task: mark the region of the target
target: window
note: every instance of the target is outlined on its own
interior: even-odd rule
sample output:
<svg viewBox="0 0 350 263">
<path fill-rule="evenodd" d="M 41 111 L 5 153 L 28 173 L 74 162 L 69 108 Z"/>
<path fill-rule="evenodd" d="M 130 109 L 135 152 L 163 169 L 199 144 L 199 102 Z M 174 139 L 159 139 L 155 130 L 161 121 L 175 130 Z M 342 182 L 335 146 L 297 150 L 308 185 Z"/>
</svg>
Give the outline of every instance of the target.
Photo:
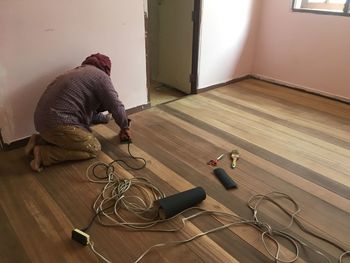
<svg viewBox="0 0 350 263">
<path fill-rule="evenodd" d="M 293 10 L 295 11 L 310 12 L 319 13 L 334 14 L 341 15 L 345 15 L 349 16 L 350 14 L 350 0 L 293 0 Z"/>
</svg>

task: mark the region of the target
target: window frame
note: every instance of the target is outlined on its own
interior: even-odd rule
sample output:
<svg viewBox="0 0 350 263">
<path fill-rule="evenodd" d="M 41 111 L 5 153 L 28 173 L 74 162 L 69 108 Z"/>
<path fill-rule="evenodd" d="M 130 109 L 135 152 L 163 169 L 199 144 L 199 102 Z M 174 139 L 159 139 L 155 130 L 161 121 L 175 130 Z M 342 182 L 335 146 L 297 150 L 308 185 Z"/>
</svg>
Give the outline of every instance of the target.
<svg viewBox="0 0 350 263">
<path fill-rule="evenodd" d="M 315 9 L 309 9 L 304 7 L 296 8 L 295 5 L 297 0 L 293 0 L 292 7 L 292 11 L 295 12 L 311 13 L 328 15 L 343 16 L 350 16 L 350 0 L 346 0 L 346 3 L 344 4 L 344 8 L 342 12 L 336 11 L 323 10 Z M 317 3 L 309 3 L 309 5 L 321 5 L 323 4 Z M 303 2 L 306 0 L 300 0 Z M 327 5 L 327 3 L 324 3 L 324 5 Z"/>
</svg>

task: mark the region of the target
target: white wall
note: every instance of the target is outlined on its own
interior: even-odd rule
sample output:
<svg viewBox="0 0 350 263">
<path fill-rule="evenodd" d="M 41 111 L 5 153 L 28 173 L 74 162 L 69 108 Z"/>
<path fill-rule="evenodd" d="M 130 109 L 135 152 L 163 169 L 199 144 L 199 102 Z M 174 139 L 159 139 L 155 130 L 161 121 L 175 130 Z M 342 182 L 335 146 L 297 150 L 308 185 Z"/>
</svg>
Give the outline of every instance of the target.
<svg viewBox="0 0 350 263">
<path fill-rule="evenodd" d="M 350 18 L 341 16 L 313 14 L 309 13 L 292 12 L 291 8 L 292 4 L 292 0 L 263 0 L 263 4 L 261 12 L 261 20 L 257 45 L 255 62 L 253 72 L 263 77 L 289 84 L 309 90 L 334 97 L 350 99 L 350 83 L 349 79 L 350 61 L 350 36 L 349 32 L 350 24 Z"/>
<path fill-rule="evenodd" d="M 198 88 L 204 88 L 215 84 L 219 84 L 251 73 L 253 65 L 256 36 L 256 32 L 258 25 L 261 0 L 202 0 L 202 21 L 200 38 L 199 71 Z"/>
<path fill-rule="evenodd" d="M 98 52 L 108 55 L 112 61 L 112 71 L 111 78 L 126 108 L 136 107 L 147 103 L 144 21 L 144 2 L 139 0 L 74 0 L 62 0 L 58 1 L 50 0 L 9 0 L 0 2 L 0 124 L 5 142 L 10 142 L 27 136 L 34 132 L 33 119 L 33 114 L 37 101 L 48 83 L 57 75 L 80 64 L 87 55 Z"/>
</svg>

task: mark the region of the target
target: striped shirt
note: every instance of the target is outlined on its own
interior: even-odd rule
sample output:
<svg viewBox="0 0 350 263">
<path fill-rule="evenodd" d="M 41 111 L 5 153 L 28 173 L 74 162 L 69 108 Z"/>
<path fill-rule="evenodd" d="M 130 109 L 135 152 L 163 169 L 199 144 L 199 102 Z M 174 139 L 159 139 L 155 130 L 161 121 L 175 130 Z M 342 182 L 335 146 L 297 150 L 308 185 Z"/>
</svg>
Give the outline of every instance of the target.
<svg viewBox="0 0 350 263">
<path fill-rule="evenodd" d="M 118 97 L 118 95 L 112 84 L 110 77 L 103 71 L 91 65 L 85 65 L 71 70 L 57 77 L 47 88 L 40 99 L 37 105 L 34 116 L 34 121 L 35 127 L 38 132 L 42 132 L 60 125 L 72 125 L 80 127 L 90 131 L 91 120 L 94 112 L 99 111 L 109 111 L 120 128 L 128 128 L 128 121 L 124 106 Z"/>
</svg>

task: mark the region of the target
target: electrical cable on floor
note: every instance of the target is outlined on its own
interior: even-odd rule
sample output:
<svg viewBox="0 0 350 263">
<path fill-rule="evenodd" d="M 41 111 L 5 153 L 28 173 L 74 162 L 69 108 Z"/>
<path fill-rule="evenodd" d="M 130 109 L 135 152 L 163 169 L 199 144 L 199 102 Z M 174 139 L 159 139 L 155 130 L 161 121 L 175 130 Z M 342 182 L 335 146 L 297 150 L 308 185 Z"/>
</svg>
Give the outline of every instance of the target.
<svg viewBox="0 0 350 263">
<path fill-rule="evenodd" d="M 113 263 L 110 261 L 101 254 L 102 253 L 97 252 L 95 248 L 94 247 L 94 243 L 92 242 L 90 242 L 89 245 L 91 249 L 93 252 L 94 253 L 99 257 L 105 262 L 108 263 Z"/>
<path fill-rule="evenodd" d="M 130 145 L 132 144 L 129 140 L 128 145 L 128 153 L 131 158 L 135 160 L 140 160 L 144 163 L 141 166 L 137 167 L 132 166 L 125 161 L 120 159 L 121 160 L 115 160 L 113 161 L 108 165 L 113 166 L 114 163 L 123 163 L 129 168 L 133 170 L 139 170 L 143 169 L 146 165 L 146 163 L 147 163 L 145 159 L 141 157 L 137 157 L 132 154 L 130 150 Z"/>
<path fill-rule="evenodd" d="M 298 243 L 324 258 L 329 262 L 332 262 L 325 254 L 309 245 L 305 242 L 284 231 L 290 228 L 296 220 L 298 220 L 298 226 L 307 233 L 312 233 L 313 236 L 330 244 L 341 250 L 342 252 L 337 262 L 342 263 L 345 256 L 350 254 L 350 250 L 346 250 L 336 243 L 312 232 L 303 226 L 303 224 L 296 218 L 297 214 L 301 211 L 297 203 L 289 196 L 283 193 L 277 192 L 272 192 L 265 195 L 254 195 L 248 202 L 248 206 L 253 210 L 253 220 L 248 220 L 238 217 L 234 214 L 212 211 L 203 211 L 184 219 L 185 221 L 207 213 L 213 215 L 213 217 L 217 219 L 221 216 L 229 217 L 231 216 L 236 219 L 240 219 L 241 221 L 229 223 L 198 234 L 184 240 L 171 241 L 169 242 L 156 244 L 147 249 L 135 262 L 136 263 L 140 262 L 144 257 L 147 254 L 153 249 L 157 247 L 172 246 L 186 243 L 205 235 L 224 229 L 239 225 L 249 225 L 255 228 L 261 232 L 261 239 L 267 253 L 273 258 L 275 262 L 289 263 L 294 262 L 299 258 L 300 250 Z M 272 203 L 282 210 L 284 212 L 289 215 L 291 220 L 287 226 L 279 230 L 274 230 L 269 224 L 258 219 L 258 208 L 262 201 L 267 201 Z M 282 259 L 280 256 L 281 246 L 275 237 L 282 237 L 289 241 L 293 246 L 295 250 L 295 255 L 289 259 Z M 285 198 L 293 203 L 295 207 L 295 210 L 291 212 L 274 200 L 271 196 L 275 196 L 274 198 L 280 197 Z M 267 245 L 266 237 L 276 245 L 276 249 L 275 253 L 271 252 Z M 256 201 L 255 205 L 251 204 L 254 200 Z"/>
<path fill-rule="evenodd" d="M 93 205 L 94 215 L 86 227 L 77 231 L 82 231 L 84 235 L 88 236 L 88 240 L 81 243 L 88 244 L 94 253 L 106 262 L 111 262 L 95 250 L 93 242 L 89 240 L 89 237 L 86 233 L 97 218 L 101 225 L 108 226 L 121 226 L 130 229 L 148 231 L 152 231 L 173 232 L 178 231 L 185 226 L 184 220 L 180 220 L 181 225 L 174 228 L 163 229 L 149 228 L 158 223 L 171 221 L 187 211 L 199 209 L 200 208 L 193 207 L 186 209 L 180 213 L 170 218 L 164 219 L 159 218 L 158 210 L 154 208 L 154 201 L 165 198 L 165 194 L 157 187 L 146 178 L 142 177 L 127 179 L 120 178 L 115 171 L 115 165 L 122 163 L 133 170 L 139 170 L 145 167 L 146 163 L 145 159 L 140 157 L 136 157 L 130 153 L 130 142 L 128 145 L 128 153 L 134 159 L 143 161 L 143 165 L 138 167 L 132 166 L 123 160 L 114 160 L 108 164 L 101 162 L 94 163 L 87 168 L 86 175 L 89 181 L 94 183 L 105 184 L 101 192 L 96 199 Z M 129 212 L 134 216 L 142 220 L 142 222 L 127 222 L 118 211 L 122 209 Z M 134 195 L 126 195 L 133 190 L 138 191 L 140 196 Z M 105 171 L 103 176 L 98 175 L 98 169 Z M 114 211 L 106 212 L 112 208 Z"/>
<path fill-rule="evenodd" d="M 163 229 L 149 228 L 157 224 L 170 221 L 191 210 L 203 210 L 197 207 L 191 207 L 172 217 L 165 219 L 160 219 L 158 211 L 154 205 L 155 201 L 166 197 L 163 192 L 146 178 L 142 177 L 127 179 L 122 179 L 118 177 L 113 166 L 116 162 L 114 161 L 109 164 L 98 162 L 89 166 L 86 171 L 86 176 L 90 182 L 105 184 L 101 192 L 97 197 L 93 205 L 93 209 L 95 213 L 88 226 L 84 228 L 84 232 L 88 230 L 96 218 L 102 226 L 119 226 L 131 229 L 141 229 L 145 231 L 151 231 L 174 232 L 180 230 L 184 225 L 184 221 L 180 220 L 181 225 L 175 228 Z M 122 208 L 124 212 L 128 212 L 142 220 L 142 222 L 128 222 L 119 212 Z M 96 172 L 95 168 L 99 166 L 102 167 L 106 173 L 105 177 L 96 176 Z M 140 196 L 130 195 L 126 194 L 134 189 L 137 190 Z M 90 172 L 91 170 L 93 176 L 100 179 L 91 178 Z M 114 210 L 107 213 L 106 211 L 111 208 Z"/>
<path fill-rule="evenodd" d="M 301 221 L 297 218 L 301 211 L 299 205 L 289 195 L 279 192 L 272 192 L 264 195 L 260 194 L 254 195 L 249 199 L 247 204 L 253 213 L 252 219 L 245 219 L 231 213 L 205 210 L 198 207 L 191 207 L 167 219 L 161 219 L 157 209 L 154 205 L 155 201 L 165 198 L 165 194 L 147 178 L 141 177 L 134 177 L 129 179 L 121 178 L 116 172 L 114 165 L 123 163 L 131 169 L 138 170 L 144 168 L 146 164 L 145 159 L 133 156 L 130 152 L 130 143 L 128 146 L 128 152 L 133 159 L 143 160 L 144 164 L 139 167 L 135 167 L 131 166 L 122 160 L 115 160 L 108 164 L 100 162 L 90 165 L 86 171 L 86 176 L 90 182 L 102 184 L 105 184 L 93 205 L 93 209 L 95 214 L 87 226 L 82 230 L 86 232 L 97 218 L 100 225 L 107 226 L 115 226 L 124 227 L 130 230 L 173 232 L 179 231 L 185 227 L 187 221 L 205 215 L 209 215 L 219 221 L 228 221 L 223 225 L 195 235 L 187 239 L 167 242 L 154 245 L 148 248 L 135 262 L 139 262 L 152 250 L 158 247 L 172 246 L 186 243 L 208 234 L 239 225 L 248 225 L 256 229 L 261 232 L 261 240 L 267 253 L 275 262 L 288 263 L 295 262 L 300 256 L 300 246 L 307 248 L 331 263 L 332 261 L 322 252 L 296 237 L 286 231 L 291 228 L 294 223 L 304 232 L 337 248 L 342 251 L 338 262 L 342 263 L 344 257 L 350 254 L 350 252 L 338 244 L 306 228 Z M 280 229 L 275 229 L 267 222 L 265 222 L 259 218 L 259 209 L 262 204 L 267 202 L 273 204 L 290 218 L 289 223 L 284 227 Z M 294 249 L 294 254 L 289 258 L 282 258 L 281 253 L 281 245 L 277 238 L 282 238 L 288 241 Z M 156 225 L 166 222 L 172 221 L 177 218 L 181 225 L 171 228 L 155 228 Z M 292 210 L 288 209 L 276 200 L 284 199 L 290 202 L 294 206 Z M 104 261 L 109 263 L 111 262 L 94 249 L 94 242 L 89 242 L 92 251 Z M 133 217 L 135 217 L 140 221 L 131 222 L 122 214 L 127 212 Z M 273 252 L 268 246 L 268 241 L 273 242 L 275 248 Z M 192 215 L 186 217 L 182 216 L 188 211 L 194 211 Z M 97 169 L 104 171 L 104 176 L 98 175 Z"/>
</svg>

